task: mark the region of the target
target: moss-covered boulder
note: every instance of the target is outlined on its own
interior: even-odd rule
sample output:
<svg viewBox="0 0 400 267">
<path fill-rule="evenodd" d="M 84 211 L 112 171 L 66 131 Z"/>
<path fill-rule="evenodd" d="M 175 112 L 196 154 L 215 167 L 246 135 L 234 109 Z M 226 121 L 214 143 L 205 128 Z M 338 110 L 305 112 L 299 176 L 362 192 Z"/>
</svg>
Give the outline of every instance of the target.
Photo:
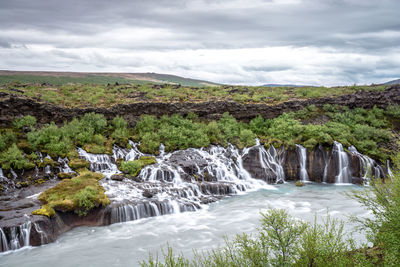
<svg viewBox="0 0 400 267">
<path fill-rule="evenodd" d="M 35 210 L 31 213 L 34 215 L 41 215 L 49 217 L 53 217 L 55 214 L 55 210 L 49 205 L 43 205 L 40 209 L 36 210 Z"/>
<path fill-rule="evenodd" d="M 74 158 L 69 161 L 69 166 L 74 170 L 82 169 L 85 168 L 89 168 L 90 164 L 89 162 L 83 159 L 78 158 Z"/>
<path fill-rule="evenodd" d="M 295 185 L 298 187 L 301 187 L 305 185 L 303 182 L 299 181 L 297 181 Z"/>
<path fill-rule="evenodd" d="M 71 179 L 65 179 L 63 180 L 55 186 L 41 193 L 38 198 L 44 205 L 41 210 L 43 209 L 43 211 L 36 211 L 36 214 L 43 213 L 47 213 L 41 215 L 46 215 L 50 208 L 58 211 L 65 212 L 71 211 L 76 213 L 80 216 L 84 216 L 88 214 L 89 211 L 96 207 L 109 205 L 110 202 L 106 195 L 103 187 L 99 185 L 98 181 L 104 177 L 102 174 L 88 171 L 82 171 L 80 175 Z"/>
<path fill-rule="evenodd" d="M 69 172 L 67 173 L 65 172 L 61 172 L 57 174 L 57 177 L 60 179 L 70 179 L 77 176 L 77 173 L 73 172 Z"/>
<path fill-rule="evenodd" d="M 125 173 L 127 173 L 134 177 L 135 177 L 140 173 L 141 169 L 148 165 L 154 164 L 157 162 L 156 161 L 155 157 L 149 156 L 142 156 L 140 159 L 132 161 L 124 161 L 120 162 L 120 169 Z"/>
</svg>

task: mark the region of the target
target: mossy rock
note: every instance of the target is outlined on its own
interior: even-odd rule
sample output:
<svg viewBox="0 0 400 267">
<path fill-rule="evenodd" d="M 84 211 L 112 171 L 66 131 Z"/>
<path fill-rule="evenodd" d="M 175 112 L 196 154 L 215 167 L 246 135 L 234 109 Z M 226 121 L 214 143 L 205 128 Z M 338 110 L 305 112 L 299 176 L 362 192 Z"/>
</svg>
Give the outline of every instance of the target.
<svg viewBox="0 0 400 267">
<path fill-rule="evenodd" d="M 69 166 L 74 170 L 82 169 L 85 168 L 89 168 L 90 164 L 89 162 L 83 159 L 76 158 L 69 160 Z"/>
<path fill-rule="evenodd" d="M 25 181 L 21 182 L 17 182 L 17 186 L 20 187 L 28 187 L 29 186 L 29 182 L 28 181 Z"/>
<path fill-rule="evenodd" d="M 82 171 L 80 175 L 71 179 L 65 179 L 52 188 L 48 189 L 39 195 L 38 199 L 44 204 L 56 210 L 64 212 L 74 212 L 81 216 L 86 216 L 91 209 L 100 206 L 106 206 L 110 204 L 110 202 L 106 195 L 103 187 L 99 185 L 98 181 L 105 177 L 101 174 L 88 171 Z"/>
<path fill-rule="evenodd" d="M 47 181 L 43 179 L 39 179 L 35 181 L 35 185 L 40 185 L 46 182 Z"/>
<path fill-rule="evenodd" d="M 70 179 L 77 176 L 78 175 L 74 172 L 70 172 L 66 173 L 64 172 L 60 172 L 62 173 L 58 173 L 57 176 L 60 179 Z"/>
<path fill-rule="evenodd" d="M 154 164 L 157 162 L 156 161 L 155 157 L 149 156 L 142 156 L 140 159 L 132 161 L 126 161 L 120 162 L 120 169 L 125 173 L 130 174 L 130 176 L 135 177 L 140 173 L 141 169 L 148 165 Z"/>
<path fill-rule="evenodd" d="M 305 184 L 304 183 L 300 181 L 296 181 L 296 184 L 295 185 L 299 187 L 305 186 Z"/>
<path fill-rule="evenodd" d="M 51 159 L 46 157 L 46 158 L 43 159 L 43 162 L 39 162 L 38 165 L 39 168 L 43 168 L 49 165 L 49 166 L 53 167 L 57 165 L 59 165 L 59 163 Z"/>
<path fill-rule="evenodd" d="M 17 146 L 18 148 L 26 153 L 30 153 L 32 152 L 32 148 L 30 144 L 27 140 L 19 140 L 17 144 Z"/>
<path fill-rule="evenodd" d="M 49 218 L 54 216 L 55 215 L 55 211 L 51 206 L 47 205 L 43 205 L 40 209 L 32 211 L 32 214 L 35 215 L 41 215 L 49 217 Z"/>
</svg>

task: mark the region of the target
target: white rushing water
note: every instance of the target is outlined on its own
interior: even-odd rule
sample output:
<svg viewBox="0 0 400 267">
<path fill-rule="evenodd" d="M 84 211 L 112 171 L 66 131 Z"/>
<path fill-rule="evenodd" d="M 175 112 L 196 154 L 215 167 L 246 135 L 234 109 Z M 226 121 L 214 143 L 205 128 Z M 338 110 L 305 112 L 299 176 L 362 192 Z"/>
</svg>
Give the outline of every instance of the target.
<svg viewBox="0 0 400 267">
<path fill-rule="evenodd" d="M 300 173 L 300 179 L 303 181 L 308 181 L 309 179 L 309 178 L 306 167 L 307 159 L 307 152 L 306 148 L 300 145 L 296 145 L 296 146 L 298 150 L 299 157 Z"/>
<path fill-rule="evenodd" d="M 185 255 L 190 257 L 193 253 L 193 249 L 202 250 L 213 248 L 222 245 L 224 236 L 233 237 L 235 234 L 245 232 L 249 233 L 254 232 L 259 225 L 259 212 L 271 208 L 283 208 L 289 211 L 295 217 L 312 222 L 316 213 L 320 221 L 326 217 L 328 211 L 333 218 L 347 219 L 346 215 L 368 216 L 367 212 L 354 200 L 347 198 L 343 193 L 353 189 L 363 189 L 359 186 L 342 186 L 309 184 L 304 187 L 297 187 L 292 183 L 274 186 L 276 190 L 262 189 L 248 194 L 230 197 L 209 205 L 209 207 L 195 212 L 178 213 L 123 223 L 114 224 L 106 227 L 80 227 L 64 234 L 55 242 L 44 246 L 24 249 L 0 254 L 0 266 L 55 266 L 59 267 L 70 266 L 137 266 L 139 261 L 147 258 L 149 252 L 160 252 L 160 247 L 165 247 L 167 243 L 177 251 L 182 251 Z M 353 229 L 354 225 L 346 223 L 345 230 L 349 232 Z M 363 240 L 362 234 L 358 233 L 355 237 L 359 240 Z"/>
</svg>

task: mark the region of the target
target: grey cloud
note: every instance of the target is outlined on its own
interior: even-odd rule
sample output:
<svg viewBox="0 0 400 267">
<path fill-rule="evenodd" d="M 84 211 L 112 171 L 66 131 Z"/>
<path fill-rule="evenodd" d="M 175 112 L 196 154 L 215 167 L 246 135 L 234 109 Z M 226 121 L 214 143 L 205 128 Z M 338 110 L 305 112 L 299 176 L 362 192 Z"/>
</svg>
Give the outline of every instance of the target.
<svg viewBox="0 0 400 267">
<path fill-rule="evenodd" d="M 146 59 L 134 54 L 126 59 L 115 54 L 127 54 L 139 51 L 147 52 L 174 53 L 180 51 L 201 49 L 208 50 L 220 50 L 277 47 L 307 48 L 314 47 L 319 51 L 328 50 L 332 53 L 347 53 L 366 57 L 375 56 L 386 60 L 400 49 L 400 21 L 397 14 L 400 9 L 400 0 L 326 0 L 300 0 L 296 3 L 282 4 L 282 1 L 262 0 L 235 1 L 221 0 L 176 1 L 158 0 L 137 1 L 127 0 L 112 1 L 106 0 L 15 0 L 0 2 L 0 49 L 14 50 L 14 53 L 1 53 L 0 65 L 11 68 L 35 66 L 39 63 L 50 68 L 73 66 L 84 69 L 101 69 L 108 65 L 116 70 L 130 67 L 144 71 L 148 69 L 166 71 L 173 73 L 178 70 L 195 76 L 200 66 L 190 64 L 191 58 L 184 62 L 177 62 L 160 67 L 154 64 L 163 64 L 155 59 Z M 374 60 L 375 65 L 361 66 L 343 60 L 334 66 L 324 65 L 321 70 L 336 76 L 336 81 L 352 81 L 381 79 L 392 70 L 398 70 L 399 60 L 395 59 L 387 63 Z M 303 71 L 303 76 L 311 75 L 304 69 L 291 62 L 255 64 L 250 60 L 237 67 L 234 71 L 239 71 L 234 75 L 210 75 L 216 82 L 227 81 L 237 82 L 241 79 L 253 83 L 261 81 L 269 73 L 296 73 Z M 37 46 L 50 47 L 46 54 L 47 63 L 34 57 L 43 55 L 35 50 Z M 223 73 L 225 65 L 221 65 L 214 73 Z M 101 54 L 98 50 L 109 51 L 112 55 Z M 213 64 L 211 59 L 209 64 L 203 63 L 204 68 Z M 309 66 L 305 63 L 308 68 L 316 69 L 320 66 Z M 26 51 L 22 52 L 21 47 L 26 44 Z M 340 68 L 333 72 L 331 68 Z"/>
</svg>

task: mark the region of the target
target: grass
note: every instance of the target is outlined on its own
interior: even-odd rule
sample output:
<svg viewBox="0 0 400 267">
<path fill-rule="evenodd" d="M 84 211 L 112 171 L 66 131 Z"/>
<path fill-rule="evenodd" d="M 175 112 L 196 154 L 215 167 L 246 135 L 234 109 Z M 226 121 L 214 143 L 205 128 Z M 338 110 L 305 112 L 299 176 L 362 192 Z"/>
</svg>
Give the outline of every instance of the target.
<svg viewBox="0 0 400 267">
<path fill-rule="evenodd" d="M 0 85 L 0 92 L 10 93 L 24 96 L 38 100 L 68 107 L 109 107 L 118 104 L 126 104 L 142 102 L 194 102 L 217 101 L 233 101 L 241 103 L 253 103 L 276 104 L 295 99 L 302 100 L 313 98 L 332 97 L 363 91 L 381 91 L 388 87 L 384 85 L 362 86 L 320 87 L 268 87 L 246 86 L 183 86 L 171 84 L 152 84 L 146 83 L 138 84 L 128 81 L 110 85 L 92 82 L 81 82 L 69 83 L 65 81 L 53 82 L 46 84 L 30 82 L 25 82 L 21 79 L 22 82 L 13 82 Z M 14 88 L 22 91 L 24 92 L 15 91 Z"/>
<path fill-rule="evenodd" d="M 104 177 L 101 173 L 94 173 L 86 170 L 81 172 L 80 175 L 71 179 L 64 179 L 55 186 L 45 191 L 39 195 L 38 199 L 44 204 L 41 209 L 34 211 L 33 214 L 40 215 L 44 215 L 50 217 L 55 214 L 55 210 L 63 212 L 74 212 L 80 216 L 85 216 L 94 208 L 100 206 L 106 206 L 111 203 L 105 194 L 104 188 L 98 184 L 98 181 Z"/>
</svg>

